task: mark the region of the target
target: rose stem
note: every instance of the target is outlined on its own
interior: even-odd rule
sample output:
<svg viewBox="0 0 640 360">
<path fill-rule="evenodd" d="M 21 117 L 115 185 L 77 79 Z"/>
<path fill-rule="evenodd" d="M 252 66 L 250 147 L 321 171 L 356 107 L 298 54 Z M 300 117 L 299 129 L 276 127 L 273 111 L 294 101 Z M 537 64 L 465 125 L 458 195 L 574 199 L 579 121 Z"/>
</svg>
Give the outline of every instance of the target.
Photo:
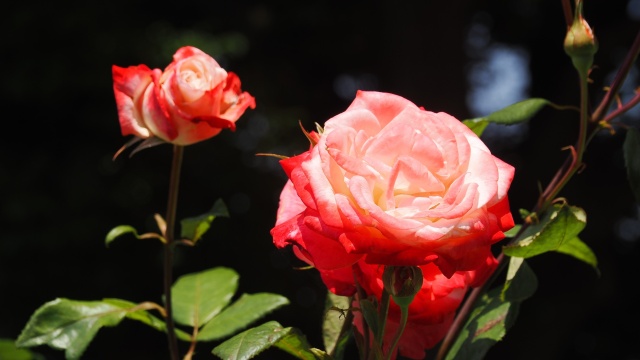
<svg viewBox="0 0 640 360">
<path fill-rule="evenodd" d="M 401 310 L 401 315 L 400 324 L 391 344 L 389 351 L 387 355 L 387 359 L 390 360 L 393 358 L 393 355 L 406 326 L 408 317 L 408 304 L 406 305 L 400 306 Z"/>
<path fill-rule="evenodd" d="M 167 226 L 165 236 L 166 241 L 164 249 L 164 287 L 166 315 L 165 319 L 167 330 L 167 335 L 170 354 L 172 360 L 179 360 L 177 340 L 175 333 L 175 327 L 173 319 L 172 306 L 171 288 L 173 281 L 172 271 L 173 259 L 173 247 L 175 227 L 175 223 L 179 185 L 180 173 L 184 150 L 184 146 L 174 145 L 173 152 L 173 158 L 170 176 L 166 220 Z"/>
<path fill-rule="evenodd" d="M 571 7 L 570 0 L 562 0 L 562 6 L 565 19 L 568 28 L 572 25 L 573 21 L 573 17 Z"/>
<path fill-rule="evenodd" d="M 534 211 L 543 212 L 551 203 L 555 197 L 582 165 L 582 158 L 585 148 L 587 136 L 587 128 L 589 116 L 587 106 L 588 97 L 587 80 L 587 74 L 580 74 L 580 92 L 581 96 L 579 133 L 577 143 L 575 149 L 568 160 L 569 168 L 564 172 L 565 165 L 561 167 L 553 180 L 541 195 Z M 490 281 L 486 281 L 482 286 L 473 289 L 471 293 L 465 301 L 454 321 L 441 346 L 437 355 L 437 359 L 443 359 L 461 328 L 481 293 L 483 293 Z M 502 252 L 498 258 L 499 265 L 492 275 L 499 273 L 504 267 L 504 255 Z M 520 231 L 521 232 L 528 224 L 525 224 Z"/>
<path fill-rule="evenodd" d="M 370 343 L 369 338 L 369 327 L 363 314 L 362 318 L 363 318 L 362 324 L 363 326 L 363 344 L 359 345 L 359 350 L 361 350 L 362 359 L 368 360 L 370 355 L 369 350 Z M 355 296 L 357 297 L 360 304 L 360 308 L 362 308 L 360 301 L 366 298 L 364 291 L 360 285 L 358 281 L 358 276 L 359 268 L 357 264 L 352 264 L 352 270 L 354 278 L 354 283 L 356 287 L 356 292 Z"/>
<path fill-rule="evenodd" d="M 582 164 L 582 156 L 588 143 L 586 139 L 587 113 L 587 93 L 585 88 L 588 81 L 581 81 L 581 112 L 580 133 L 576 152 L 564 163 L 540 197 L 533 212 L 542 212 L 552 202 L 554 198 L 575 173 Z M 606 117 L 605 114 L 627 75 L 631 66 L 640 52 L 640 32 L 639 32 L 614 80 L 599 106 L 590 117 L 591 123 L 597 123 L 602 119 L 607 123 L 628 110 L 640 101 L 640 96 L 637 95 L 623 107 Z M 471 310 L 473 305 L 491 282 L 487 281 L 483 286 L 474 289 L 465 301 L 441 345 L 436 359 L 443 359 Z M 501 252 L 498 258 L 499 265 L 492 278 L 504 268 L 504 256 Z M 589 137 L 591 139 L 600 128 L 598 124 Z M 528 225 L 526 222 L 520 230 L 521 233 Z"/>
<path fill-rule="evenodd" d="M 613 81 L 597 109 L 593 113 L 591 119 L 592 122 L 597 122 L 602 119 L 609 108 L 628 74 L 629 71 L 633 64 L 634 64 L 640 50 L 640 31 L 636 36 L 636 37 L 622 65 L 616 75 Z"/>
<path fill-rule="evenodd" d="M 504 255 L 501 253 L 498 257 L 498 266 L 490 277 L 481 286 L 474 288 L 464 302 L 441 344 L 438 352 L 436 358 L 438 360 L 444 359 L 453 342 L 457 336 L 471 311 L 475 303 L 482 293 L 487 289 L 503 268 L 505 264 L 504 260 Z M 523 226 L 520 231 L 525 227 Z"/>
<path fill-rule="evenodd" d="M 378 316 L 380 321 L 379 326 L 375 335 L 375 339 L 378 344 L 383 344 L 383 337 L 385 332 L 386 322 L 388 315 L 390 303 L 390 295 L 383 286 L 381 297 L 379 312 Z"/>
<path fill-rule="evenodd" d="M 581 97 L 580 116 L 580 124 L 578 140 L 574 151 L 561 167 L 541 195 L 534 209 L 534 212 L 540 212 L 544 211 L 554 198 L 569 180 L 577 171 L 582 164 L 582 158 L 587 142 L 587 127 L 589 119 L 587 105 L 588 98 L 587 85 L 587 74 L 580 74 L 580 93 Z M 498 266 L 492 275 L 490 280 L 486 281 L 483 285 L 472 290 L 462 306 L 444 339 L 435 358 L 439 360 L 444 359 L 453 341 L 460 331 L 463 323 L 467 318 L 479 296 L 483 293 L 496 275 L 503 270 L 505 263 L 505 257 L 502 252 L 498 257 Z M 569 4 L 567 0 L 563 0 L 563 10 L 569 27 L 571 17 Z M 526 222 L 519 232 L 521 233 L 528 224 Z"/>
</svg>

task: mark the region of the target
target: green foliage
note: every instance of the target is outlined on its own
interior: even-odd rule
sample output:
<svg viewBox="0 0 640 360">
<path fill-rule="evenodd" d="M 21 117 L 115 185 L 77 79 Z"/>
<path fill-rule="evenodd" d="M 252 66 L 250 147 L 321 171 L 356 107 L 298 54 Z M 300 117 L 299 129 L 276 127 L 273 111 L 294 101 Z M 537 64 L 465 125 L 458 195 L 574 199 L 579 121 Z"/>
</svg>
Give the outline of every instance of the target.
<svg viewBox="0 0 640 360">
<path fill-rule="evenodd" d="M 563 242 L 556 252 L 563 253 L 569 255 L 590 265 L 599 273 L 597 260 L 595 253 L 583 242 L 577 237 L 573 237 L 567 241 Z"/>
<path fill-rule="evenodd" d="M 505 291 L 499 288 L 491 290 L 481 298 L 446 356 L 445 360 L 481 360 L 492 346 L 503 338 L 507 331 L 515 322 L 521 302 L 533 295 L 537 287 L 537 281 L 534 274 L 525 262 L 522 262 L 511 281 L 511 286 Z"/>
<path fill-rule="evenodd" d="M 373 334 L 377 334 L 381 332 L 382 325 L 380 321 L 376 304 L 372 301 L 368 299 L 365 299 L 358 302 L 360 310 L 362 314 L 367 325 Z"/>
<path fill-rule="evenodd" d="M 218 216 L 229 217 L 228 211 L 223 201 L 219 198 L 214 204 L 212 208 L 208 212 L 195 217 L 186 218 L 181 221 L 181 237 L 190 240 L 195 244 L 209 229 L 211 224 Z"/>
<path fill-rule="evenodd" d="M 276 347 L 302 360 L 328 360 L 333 358 L 322 350 L 310 347 L 310 346 L 305 336 L 296 328 L 287 328 L 288 333 L 273 345 Z"/>
<path fill-rule="evenodd" d="M 233 305 L 227 307 L 237 288 L 239 275 L 231 269 L 219 267 L 183 276 L 178 279 L 172 289 L 174 304 L 174 319 L 181 324 L 201 328 L 195 341 L 210 341 L 231 335 L 240 329 L 248 327 L 253 321 L 290 302 L 284 297 L 276 294 L 263 293 L 242 295 Z M 159 331 L 167 332 L 166 322 L 150 314 L 146 309 L 158 309 L 159 305 L 147 302 L 138 304 L 122 299 L 108 298 L 101 301 L 78 301 L 66 299 L 57 299 L 42 306 L 34 313 L 15 344 L 20 347 L 30 347 L 46 344 L 54 348 L 66 350 L 66 359 L 79 359 L 102 326 L 117 326 L 124 317 L 141 322 Z M 192 336 L 181 329 L 175 329 L 177 339 L 189 342 L 193 341 Z M 285 347 L 297 352 L 296 347 L 290 344 Z M 22 354 L 30 353 L 25 350 Z M 290 338 L 289 342 L 296 342 Z"/>
<path fill-rule="evenodd" d="M 504 233 L 505 237 L 508 238 L 512 238 L 516 236 L 520 230 L 522 226 L 523 225 L 517 224 L 511 229 L 505 232 Z"/>
<path fill-rule="evenodd" d="M 628 180 L 634 195 L 637 202 L 640 202 L 640 132 L 636 129 L 631 128 L 626 132 L 625 140 L 623 145 L 624 157 L 627 173 Z"/>
<path fill-rule="evenodd" d="M 238 286 L 239 275 L 233 269 L 222 267 L 218 267 L 199 272 L 180 276 L 172 287 L 173 317 L 177 323 L 194 327 L 201 327 L 215 316 L 225 307 L 229 304 Z"/>
<path fill-rule="evenodd" d="M 112 229 L 107 235 L 105 239 L 105 244 L 107 247 L 117 238 L 123 235 L 128 234 L 132 234 L 138 239 L 145 239 L 156 238 L 164 242 L 166 242 L 164 238 L 158 234 L 152 233 L 148 233 L 139 235 L 135 228 L 131 226 L 127 225 L 121 225 Z"/>
<path fill-rule="evenodd" d="M 325 314 L 322 326 L 323 343 L 326 351 L 333 356 L 334 359 L 339 360 L 343 359 L 345 348 L 350 338 L 350 332 L 343 329 L 350 326 L 350 323 L 346 321 L 350 310 L 350 298 L 333 294 L 332 292 L 328 291 L 325 301 Z"/>
<path fill-rule="evenodd" d="M 308 360 L 317 359 L 304 336 L 297 330 L 293 328 L 284 328 L 277 322 L 271 321 L 257 327 L 249 329 L 235 336 L 214 348 L 212 353 L 222 359 L 229 360 L 244 360 L 253 358 L 266 349 L 274 345 L 283 350 L 302 359 Z"/>
<path fill-rule="evenodd" d="M 107 298 L 102 300 L 106 303 L 115 305 L 127 310 L 126 314 L 126 318 L 141 322 L 157 330 L 166 333 L 167 330 L 165 321 L 154 316 L 147 311 L 140 309 L 138 304 L 126 300 L 111 298 Z M 191 339 L 191 335 L 182 330 L 175 328 L 175 332 L 178 339 L 189 342 Z"/>
<path fill-rule="evenodd" d="M 515 103 L 481 118 L 490 122 L 508 125 L 524 122 L 529 120 L 546 105 L 551 105 L 551 102 L 542 98 L 531 98 Z"/>
<path fill-rule="evenodd" d="M 479 137 L 481 136 L 488 125 L 490 123 L 484 118 L 477 118 L 475 119 L 471 119 L 463 120 L 462 122 Z"/>
<path fill-rule="evenodd" d="M 538 223 L 528 226 L 518 238 L 513 243 L 508 245 L 503 248 L 505 254 L 511 256 L 527 258 L 541 254 L 550 251 L 555 251 L 572 256 L 594 267 L 598 266 L 595 255 L 588 246 L 578 238 L 578 234 L 582 231 L 586 224 L 586 214 L 582 209 L 562 203 L 554 205 L 543 214 Z"/>
<path fill-rule="evenodd" d="M 506 125 L 510 125 L 528 121 L 539 111 L 545 106 L 549 105 L 560 108 L 549 101 L 541 98 L 532 98 L 515 103 L 486 116 L 477 118 L 464 120 L 463 123 L 469 127 L 476 135 L 481 136 L 483 132 L 489 123 L 496 123 Z"/>
<path fill-rule="evenodd" d="M 57 349 L 64 349 L 66 359 L 79 359 L 100 328 L 104 326 L 117 326 L 126 314 L 126 309 L 116 305 L 101 301 L 78 301 L 59 298 L 41 306 L 32 316 L 16 341 L 17 347 L 31 347 L 46 344 Z"/>
<path fill-rule="evenodd" d="M 274 310 L 289 303 L 288 299 L 279 295 L 267 293 L 260 293 L 256 294 L 244 294 L 235 302 L 223 310 L 210 321 L 206 323 L 198 333 L 197 338 L 198 341 L 208 341 L 217 340 L 232 335 L 237 331 L 246 327 L 253 322 Z"/>
<path fill-rule="evenodd" d="M 538 280 L 532 270 L 528 266 L 523 258 L 517 257 L 509 257 L 509 264 L 504 285 L 500 295 L 502 301 L 507 301 L 507 293 L 509 293 L 510 299 L 516 301 L 522 301 L 531 296 L 537 287 Z M 513 280 L 517 277 L 517 281 Z"/>
<path fill-rule="evenodd" d="M 45 360 L 45 358 L 40 354 L 24 349 L 17 348 L 15 344 L 15 340 L 3 338 L 0 338 L 0 360 Z"/>
</svg>

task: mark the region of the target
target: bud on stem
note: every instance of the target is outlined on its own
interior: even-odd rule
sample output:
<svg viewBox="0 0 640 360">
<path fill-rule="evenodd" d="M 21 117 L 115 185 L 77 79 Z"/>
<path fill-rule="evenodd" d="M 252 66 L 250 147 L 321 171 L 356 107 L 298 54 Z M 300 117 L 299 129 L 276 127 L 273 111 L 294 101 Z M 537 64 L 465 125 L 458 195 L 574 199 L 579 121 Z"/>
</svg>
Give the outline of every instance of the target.
<svg viewBox="0 0 640 360">
<path fill-rule="evenodd" d="M 385 289 L 393 298 L 394 302 L 401 307 L 407 307 L 412 301 L 422 286 L 423 280 L 422 270 L 416 266 L 386 266 L 382 277 Z"/>
<path fill-rule="evenodd" d="M 593 63 L 594 56 L 598 49 L 598 44 L 594 34 L 589 25 L 583 17 L 583 13 L 582 0 L 577 0 L 573 23 L 568 30 L 564 42 L 564 50 L 571 58 L 574 66 L 579 72 L 581 77 L 586 77 Z"/>
</svg>

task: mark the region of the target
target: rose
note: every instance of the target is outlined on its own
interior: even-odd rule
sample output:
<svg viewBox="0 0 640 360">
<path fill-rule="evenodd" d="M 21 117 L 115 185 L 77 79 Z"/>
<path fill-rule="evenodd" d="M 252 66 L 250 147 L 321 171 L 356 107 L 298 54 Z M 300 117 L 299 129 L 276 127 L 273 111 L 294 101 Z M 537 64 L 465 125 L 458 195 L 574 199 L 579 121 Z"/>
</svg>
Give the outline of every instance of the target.
<svg viewBox="0 0 640 360">
<path fill-rule="evenodd" d="M 407 323 L 398 344 L 397 350 L 402 356 L 412 359 L 424 359 L 426 349 L 432 348 L 442 340 L 452 324 L 456 311 L 463 299 L 469 284 L 475 282 L 475 272 L 457 272 L 450 278 L 445 277 L 434 263 L 420 266 L 423 278 L 422 286 L 409 306 Z M 362 290 L 369 296 L 374 295 L 380 303 L 383 288 L 383 266 L 367 264 L 361 259 L 353 268 Z M 391 300 L 383 338 L 383 352 L 387 354 L 400 325 L 400 308 Z M 354 311 L 354 326 L 361 335 L 364 330 L 364 320 L 361 311 Z M 360 308 L 359 299 L 355 297 L 352 304 L 353 308 Z M 398 353 L 393 353 L 392 358 L 396 357 Z M 372 339 L 374 335 L 370 334 L 369 338 Z"/>
<path fill-rule="evenodd" d="M 333 272 L 350 266 L 362 258 L 368 263 L 394 265 L 420 265 L 434 262 L 447 277 L 458 271 L 479 270 L 487 274 L 496 263 L 491 252 L 491 245 L 505 237 L 503 232 L 514 226 L 506 194 L 514 174 L 514 168 L 495 157 L 476 135 L 458 120 L 448 114 L 428 112 L 399 96 L 387 93 L 359 91 L 354 101 L 346 111 L 326 121 L 323 134 L 313 134 L 316 144 L 306 153 L 280 161 L 290 180 L 282 190 L 276 225 L 271 231 L 275 245 L 281 247 L 293 244 L 297 256 L 324 272 Z M 347 283 L 333 283 L 334 290 L 340 292 L 349 288 Z"/>
<path fill-rule="evenodd" d="M 112 70 L 115 94 L 122 135 L 134 135 L 140 138 L 148 138 L 154 136 L 171 143 L 179 145 L 189 145 L 215 136 L 224 128 L 235 129 L 235 123 L 248 107 L 255 108 L 255 100 L 249 93 L 241 91 L 239 78 L 234 73 L 225 71 L 213 58 L 196 48 L 188 46 L 179 49 L 173 56 L 173 61 L 163 72 L 157 68 L 152 70 L 145 65 L 132 66 L 124 68 L 113 65 Z"/>
</svg>

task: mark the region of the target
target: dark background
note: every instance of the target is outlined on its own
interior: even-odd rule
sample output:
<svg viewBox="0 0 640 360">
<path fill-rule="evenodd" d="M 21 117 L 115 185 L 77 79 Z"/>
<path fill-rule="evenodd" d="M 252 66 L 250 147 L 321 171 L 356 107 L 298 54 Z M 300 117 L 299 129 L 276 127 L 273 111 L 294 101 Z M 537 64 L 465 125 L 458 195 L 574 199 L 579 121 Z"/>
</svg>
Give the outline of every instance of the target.
<svg viewBox="0 0 640 360">
<path fill-rule="evenodd" d="M 271 292 L 286 295 L 292 303 L 265 318 L 302 329 L 313 346 L 322 348 L 320 333 L 324 288 L 314 271 L 296 271 L 291 253 L 275 250 L 269 232 L 274 223 L 279 192 L 286 180 L 275 158 L 257 157 L 255 153 L 299 154 L 309 146 L 298 126 L 298 120 L 308 129 L 345 110 L 358 88 L 396 93 L 432 111 L 445 111 L 461 119 L 477 116 L 465 100 L 471 89 L 469 75 L 487 47 L 498 43 L 528 53 L 526 97 L 543 97 L 560 104 L 578 104 L 577 77 L 562 49 L 565 27 L 560 1 L 465 0 L 461 1 L 383 2 L 378 1 L 312 2 L 192 1 L 167 4 L 139 1 L 100 3 L 9 2 L 1 22 L 3 75 L 0 84 L 4 125 L 0 153 L 0 337 L 16 338 L 37 307 L 60 296 L 84 301 L 112 297 L 135 301 L 161 301 L 161 244 L 124 237 L 105 249 L 103 236 L 116 225 L 131 224 L 141 232 L 155 231 L 152 214 L 165 212 L 171 146 L 164 145 L 111 161 L 113 154 L 127 141 L 120 134 L 112 88 L 111 66 L 147 65 L 164 69 L 179 46 L 194 45 L 211 54 L 228 70 L 237 73 L 258 104 L 239 120 L 237 132 L 225 131 L 213 139 L 185 148 L 178 218 L 201 214 L 221 197 L 230 208 L 231 217 L 216 220 L 197 248 L 181 248 L 176 257 L 175 276 L 224 265 L 241 273 L 239 293 Z M 489 359 L 640 359 L 639 300 L 637 293 L 640 260 L 638 207 L 627 184 L 621 147 L 625 131 L 619 126 L 615 135 L 596 136 L 586 155 L 587 168 L 560 194 L 588 213 L 588 224 L 581 237 L 598 254 L 601 277 L 589 266 L 564 255 L 552 253 L 530 260 L 540 282 L 536 295 L 524 303 L 514 329 L 487 354 Z M 512 210 L 533 207 L 540 183 L 545 186 L 567 154 L 559 149 L 576 141 L 577 115 L 545 108 L 515 138 L 495 128 L 485 139 L 496 155 L 517 168 L 510 192 Z M 586 1 L 585 14 L 601 43 L 592 75 L 592 100 L 596 103 L 638 31 L 638 0 Z M 85 354 L 86 359 L 167 359 L 165 335 L 126 319 L 116 328 L 103 328 Z M 41 347 L 35 349 L 49 359 L 63 359 L 63 352 Z M 214 344 L 199 345 L 196 359 L 207 358 Z M 468 38 L 479 29 L 485 43 L 470 47 Z M 284 358 L 283 352 L 269 350 L 259 358 Z M 512 79 L 493 76 L 495 83 L 509 83 Z M 624 119 L 629 124 L 639 121 L 636 113 Z"/>
</svg>

